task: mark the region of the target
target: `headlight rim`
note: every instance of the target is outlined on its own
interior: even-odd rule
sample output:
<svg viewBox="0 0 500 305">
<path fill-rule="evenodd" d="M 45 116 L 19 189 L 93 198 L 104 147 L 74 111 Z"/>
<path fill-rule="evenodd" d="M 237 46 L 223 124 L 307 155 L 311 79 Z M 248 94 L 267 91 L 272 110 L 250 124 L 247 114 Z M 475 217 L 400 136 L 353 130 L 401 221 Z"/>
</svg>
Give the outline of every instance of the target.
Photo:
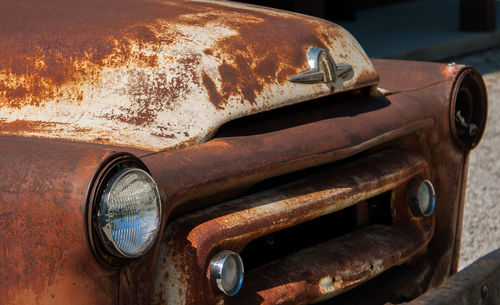
<svg viewBox="0 0 500 305">
<path fill-rule="evenodd" d="M 213 291 L 218 294 L 228 296 L 235 296 L 240 290 L 242 286 L 244 280 L 245 272 L 244 264 L 240 255 L 236 252 L 229 250 L 222 250 L 214 255 L 210 261 L 209 265 L 208 276 L 210 286 Z M 232 289 L 228 290 L 224 287 L 222 282 L 223 272 L 223 268 L 225 263 L 228 258 L 232 258 L 235 262 L 240 272 L 237 273 L 238 277 L 234 287 Z"/>
<path fill-rule="evenodd" d="M 137 260 L 145 256 L 154 248 L 158 241 L 157 237 L 147 252 L 141 256 L 134 258 L 130 258 L 117 255 L 108 251 L 100 235 L 96 217 L 99 204 L 99 200 L 106 185 L 110 178 L 120 169 L 126 167 L 131 167 L 143 170 L 151 176 L 151 174 L 149 170 L 140 159 L 130 153 L 120 152 L 112 155 L 102 161 L 100 167 L 96 170 L 93 178 L 90 182 L 87 190 L 86 211 L 86 234 L 90 249 L 94 257 L 100 264 L 109 268 L 120 268 Z M 160 227 L 158 235 L 160 236 L 163 223 L 163 207 L 161 195 L 160 196 L 160 207 L 161 211 L 159 223 Z"/>
</svg>

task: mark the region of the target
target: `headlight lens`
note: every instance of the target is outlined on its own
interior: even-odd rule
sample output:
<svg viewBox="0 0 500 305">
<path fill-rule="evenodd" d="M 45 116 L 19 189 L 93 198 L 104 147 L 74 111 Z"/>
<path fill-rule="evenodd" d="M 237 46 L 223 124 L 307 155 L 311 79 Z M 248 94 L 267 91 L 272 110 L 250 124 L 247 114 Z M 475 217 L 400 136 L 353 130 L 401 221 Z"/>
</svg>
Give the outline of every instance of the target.
<svg viewBox="0 0 500 305">
<path fill-rule="evenodd" d="M 97 214 L 98 229 L 106 247 L 110 252 L 118 256 L 129 258 L 134 258 L 142 255 L 148 251 L 154 242 L 158 233 L 160 227 L 161 211 L 161 205 L 159 193 L 156 184 L 152 178 L 146 171 L 136 168 L 123 168 L 114 174 L 107 183 L 102 193 Z"/>
<path fill-rule="evenodd" d="M 433 213 L 435 206 L 436 197 L 434 188 L 432 184 L 429 180 L 424 180 L 419 186 L 417 199 L 418 201 L 419 209 L 424 216 L 429 216 Z"/>
</svg>

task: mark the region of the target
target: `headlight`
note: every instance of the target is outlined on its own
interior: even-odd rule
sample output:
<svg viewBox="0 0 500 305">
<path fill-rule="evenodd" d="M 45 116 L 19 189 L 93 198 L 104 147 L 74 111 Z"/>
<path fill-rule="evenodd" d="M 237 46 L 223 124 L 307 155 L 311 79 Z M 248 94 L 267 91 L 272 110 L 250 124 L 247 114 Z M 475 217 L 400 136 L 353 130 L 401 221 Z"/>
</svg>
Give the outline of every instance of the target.
<svg viewBox="0 0 500 305">
<path fill-rule="evenodd" d="M 436 195 L 435 190 L 432 184 L 429 180 L 414 179 L 411 184 L 408 196 L 410 205 L 410 209 L 413 215 L 417 217 L 426 217 L 432 215 L 434 211 L 435 207 L 436 199 Z"/>
<path fill-rule="evenodd" d="M 107 250 L 118 257 L 129 258 L 135 258 L 144 254 L 150 249 L 156 238 L 161 224 L 161 204 L 158 189 L 152 177 L 144 170 L 137 168 L 125 167 L 115 172 L 106 183 L 101 194 L 97 199 L 97 227 L 100 236 Z"/>
<path fill-rule="evenodd" d="M 224 250 L 215 255 L 210 262 L 209 277 L 211 287 L 229 296 L 233 296 L 237 294 L 242 286 L 244 275 L 244 266 L 241 257 L 236 253 L 228 250 Z"/>
</svg>

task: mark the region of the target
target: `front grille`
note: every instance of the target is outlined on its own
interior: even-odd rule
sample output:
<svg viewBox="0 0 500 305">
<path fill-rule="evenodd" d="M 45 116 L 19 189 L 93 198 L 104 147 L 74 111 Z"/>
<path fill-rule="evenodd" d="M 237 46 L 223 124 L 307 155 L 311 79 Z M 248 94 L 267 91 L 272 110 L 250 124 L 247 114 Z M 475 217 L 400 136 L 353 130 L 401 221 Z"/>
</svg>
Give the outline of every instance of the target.
<svg viewBox="0 0 500 305">
<path fill-rule="evenodd" d="M 408 207 L 407 193 L 410 182 L 415 178 L 428 178 L 429 170 L 424 158 L 417 153 L 395 149 L 390 149 L 346 162 L 290 175 L 261 182 L 248 195 L 216 205 L 180 218 L 169 226 L 166 232 L 168 240 L 162 244 L 157 268 L 162 287 L 168 287 L 168 291 L 186 295 L 191 291 L 200 291 L 195 295 L 204 297 L 203 303 L 246 304 L 258 303 L 263 304 L 306 304 L 323 300 L 343 293 L 410 259 L 425 247 L 432 235 L 433 218 L 420 219 L 412 216 Z M 213 292 L 208 284 L 207 273 L 208 264 L 212 256 L 225 249 L 241 253 L 248 272 L 241 292 L 232 298 L 225 298 Z M 186 304 L 202 304 L 195 297 Z"/>
</svg>

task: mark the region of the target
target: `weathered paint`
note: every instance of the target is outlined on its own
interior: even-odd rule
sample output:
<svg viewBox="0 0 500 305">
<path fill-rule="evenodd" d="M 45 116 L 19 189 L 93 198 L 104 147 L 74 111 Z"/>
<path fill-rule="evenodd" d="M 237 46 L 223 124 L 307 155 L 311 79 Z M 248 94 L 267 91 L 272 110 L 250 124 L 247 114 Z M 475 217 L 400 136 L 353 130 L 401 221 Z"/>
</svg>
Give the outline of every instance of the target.
<svg viewBox="0 0 500 305">
<path fill-rule="evenodd" d="M 46 305 L 69 304 L 106 305 L 115 304 L 118 296 L 118 270 L 104 269 L 94 258 L 88 246 L 85 226 L 86 202 L 85 198 L 88 185 L 98 166 L 113 150 L 108 148 L 79 143 L 72 143 L 43 139 L 30 139 L 14 137 L 0 137 L 0 228 L 1 232 L 0 245 L 0 304 L 5 305 L 30 304 Z"/>
<path fill-rule="evenodd" d="M 199 304 L 203 301 L 220 304 L 210 291 L 205 271 L 213 254 L 223 249 L 241 251 L 249 241 L 273 232 L 284 229 L 345 208 L 363 200 L 409 183 L 411 178 L 419 175 L 428 177 L 428 169 L 423 158 L 414 153 L 396 150 L 378 153 L 343 167 L 306 177 L 280 187 L 227 202 L 184 217 L 172 224 L 167 230 L 165 242 L 161 244 L 160 258 L 156 267 L 155 285 L 152 304 Z M 261 304 L 292 304 L 308 302 L 335 295 L 380 273 L 390 267 L 403 262 L 423 247 L 429 240 L 432 233 L 432 218 L 414 220 L 408 213 L 408 204 L 405 199 L 394 203 L 396 211 L 395 222 L 411 223 L 422 229 L 400 238 L 390 230 L 381 229 L 388 238 L 384 241 L 375 233 L 359 233 L 357 237 L 347 236 L 340 241 L 331 241 L 317 249 L 304 250 L 307 256 L 314 252 L 318 263 L 312 263 L 308 270 L 306 260 L 298 260 L 299 255 L 263 268 L 280 269 L 279 272 L 260 272 L 256 270 L 249 275 L 254 283 L 244 287 L 241 297 L 225 298 L 228 304 L 254 304 L 256 300 L 250 296 L 257 294 L 259 299 L 263 299 Z M 361 255 L 362 243 L 357 255 L 345 259 L 344 264 L 324 264 L 330 256 L 338 256 L 339 252 L 352 250 L 363 237 L 375 245 L 372 250 Z M 322 291 L 317 285 L 327 276 L 344 278 L 347 282 L 335 281 L 335 291 L 328 289 Z M 303 272 L 298 272 L 299 277 L 290 275 L 302 267 Z M 284 291 L 289 291 L 285 302 L 283 298 Z M 276 283 L 288 283 L 281 286 Z M 331 261 L 339 261 L 330 257 Z"/>
<path fill-rule="evenodd" d="M 331 52 L 335 62 L 353 65 L 354 77 L 344 83 L 346 90 L 375 85 L 378 77 L 370 61 L 356 40 L 341 27 L 323 20 L 292 13 L 223 1 L 98 1 L 55 0 L 45 1 L 25 0 L 13 2 L 2 0 L 0 6 L 0 133 L 6 135 L 33 136 L 118 145 L 159 151 L 205 141 L 224 123 L 236 118 L 330 94 L 334 91 L 330 84 L 307 85 L 290 83 L 287 78 L 308 69 L 306 52 L 309 47 L 325 48 Z"/>
</svg>

